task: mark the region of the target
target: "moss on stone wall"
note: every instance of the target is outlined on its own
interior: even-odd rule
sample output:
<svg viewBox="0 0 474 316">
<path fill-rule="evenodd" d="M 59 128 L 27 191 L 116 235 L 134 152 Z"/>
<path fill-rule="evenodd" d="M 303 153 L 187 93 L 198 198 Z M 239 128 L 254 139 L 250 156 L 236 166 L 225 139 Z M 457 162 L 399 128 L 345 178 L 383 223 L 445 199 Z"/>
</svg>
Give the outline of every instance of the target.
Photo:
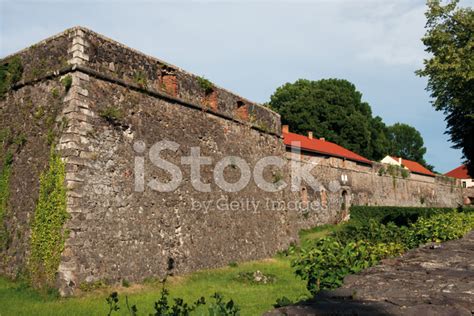
<svg viewBox="0 0 474 316">
<path fill-rule="evenodd" d="M 60 157 L 52 147 L 49 162 L 49 169 L 42 174 L 40 178 L 40 185 L 39 196 L 34 216 L 31 227 L 30 251 L 30 255 L 28 263 L 28 268 L 32 284 L 35 288 L 48 288 L 54 286 L 55 279 L 55 275 L 60 263 L 61 254 L 63 251 L 65 241 L 68 235 L 68 231 L 64 229 L 64 225 L 69 216 L 67 210 L 65 180 L 65 166 Z"/>
<path fill-rule="evenodd" d="M 8 62 L 0 66 L 0 100 L 5 95 L 12 85 L 21 80 L 23 69 L 22 63 L 20 57 L 16 56 L 11 58 Z"/>
</svg>

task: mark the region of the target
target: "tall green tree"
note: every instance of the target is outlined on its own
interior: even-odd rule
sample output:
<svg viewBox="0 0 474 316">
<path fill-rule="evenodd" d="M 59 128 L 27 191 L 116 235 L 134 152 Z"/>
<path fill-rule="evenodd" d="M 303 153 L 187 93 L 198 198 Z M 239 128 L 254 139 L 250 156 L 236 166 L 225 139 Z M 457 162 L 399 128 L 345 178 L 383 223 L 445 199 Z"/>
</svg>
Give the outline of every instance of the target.
<svg viewBox="0 0 474 316">
<path fill-rule="evenodd" d="M 424 146 L 424 141 L 419 131 L 413 127 L 407 124 L 397 123 L 393 125 L 388 127 L 388 137 L 390 141 L 390 154 L 398 157 L 402 157 L 406 159 L 416 161 L 431 168 L 424 159 L 424 154 L 426 153 L 426 149 Z"/>
<path fill-rule="evenodd" d="M 353 84 L 346 80 L 338 79 L 326 79 L 315 81 L 300 79 L 293 83 L 288 83 L 278 88 L 270 99 L 269 106 L 276 111 L 281 114 L 283 124 L 288 124 L 293 132 L 304 134 L 312 130 L 317 137 L 323 137 L 330 141 L 334 142 L 370 159 L 378 160 L 387 154 L 389 146 L 386 127 L 380 117 L 372 117 L 372 112 L 368 103 L 362 101 L 362 95 Z"/>
<path fill-rule="evenodd" d="M 431 57 L 424 60 L 424 68 L 415 72 L 420 76 L 428 76 L 428 83 L 427 88 L 434 100 L 433 104 L 436 110 L 445 111 L 447 126 L 447 133 L 454 144 L 454 148 L 462 149 L 470 175 L 474 177 L 474 38 L 474 12 L 472 8 L 463 8 L 458 6 L 458 0 L 453 0 L 445 5 L 441 4 L 440 0 L 429 0 L 427 3 L 428 9 L 425 15 L 427 19 L 426 27 L 427 31 L 422 40 Z"/>
</svg>

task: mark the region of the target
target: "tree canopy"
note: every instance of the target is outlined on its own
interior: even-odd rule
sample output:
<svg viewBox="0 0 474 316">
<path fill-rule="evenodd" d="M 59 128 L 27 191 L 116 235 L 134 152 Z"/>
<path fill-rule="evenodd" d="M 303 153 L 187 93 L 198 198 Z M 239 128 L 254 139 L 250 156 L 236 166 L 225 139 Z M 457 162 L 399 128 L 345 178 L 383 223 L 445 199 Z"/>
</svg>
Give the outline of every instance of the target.
<svg viewBox="0 0 474 316">
<path fill-rule="evenodd" d="M 346 80 L 338 79 L 326 79 L 315 81 L 301 79 L 293 83 L 288 83 L 278 88 L 272 96 L 269 104 L 271 108 L 281 114 L 283 124 L 288 124 L 295 133 L 305 134 L 309 131 L 313 131 L 317 137 L 323 137 L 362 155 L 370 159 L 378 160 L 386 156 L 389 143 L 387 136 L 387 128 L 380 117 L 372 117 L 372 112 L 368 103 L 362 101 L 362 95 L 353 84 Z"/>
<path fill-rule="evenodd" d="M 427 88 L 433 98 L 433 105 L 436 110 L 445 111 L 447 125 L 447 133 L 454 144 L 454 148 L 462 149 L 463 156 L 466 160 L 467 167 L 470 175 L 474 177 L 474 41 L 473 37 L 474 31 L 474 11 L 470 8 L 464 8 L 458 7 L 458 0 L 453 0 L 443 6 L 439 0 L 428 0 L 428 9 L 425 15 L 427 19 L 426 27 L 427 31 L 422 40 L 427 52 L 431 54 L 430 58 L 424 60 L 424 68 L 415 72 L 420 76 L 426 76 L 428 80 Z"/>
<path fill-rule="evenodd" d="M 346 80 L 340 79 L 325 79 L 314 81 L 300 79 L 293 83 L 288 83 L 276 89 L 270 99 L 269 106 L 282 115 L 282 124 L 287 124 L 294 133 L 305 134 L 310 130 L 318 137 L 323 137 L 370 159 L 378 161 L 388 154 L 402 157 L 406 159 L 417 161 L 431 168 L 425 161 L 423 157 L 426 151 L 422 136 L 415 128 L 408 125 L 399 123 L 388 127 L 379 116 L 373 117 L 370 105 L 362 100 L 362 95 L 353 84 Z"/>
<path fill-rule="evenodd" d="M 424 142 L 420 132 L 413 127 L 409 125 L 402 123 L 396 123 L 393 125 L 388 127 L 388 136 L 390 143 L 390 147 L 389 151 L 390 155 L 404 158 L 410 160 L 416 161 L 426 166 L 430 169 L 434 168 L 427 164 L 423 157 L 426 152 L 426 148 L 424 146 Z"/>
</svg>

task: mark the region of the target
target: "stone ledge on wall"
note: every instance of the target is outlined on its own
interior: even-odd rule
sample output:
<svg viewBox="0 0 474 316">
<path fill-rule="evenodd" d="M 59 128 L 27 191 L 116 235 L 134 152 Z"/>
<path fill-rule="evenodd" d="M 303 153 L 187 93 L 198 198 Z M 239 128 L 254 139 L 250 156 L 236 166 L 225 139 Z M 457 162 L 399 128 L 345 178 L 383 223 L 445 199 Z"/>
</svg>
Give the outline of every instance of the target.
<svg viewBox="0 0 474 316">
<path fill-rule="evenodd" d="M 79 70 L 88 74 L 92 75 L 152 94 L 157 97 L 166 98 L 182 105 L 190 105 L 197 108 L 233 121 L 248 125 L 262 132 L 280 136 L 281 130 L 280 115 L 268 108 L 250 101 L 214 84 L 203 78 L 187 72 L 180 68 L 126 46 L 83 27 L 77 27 L 71 28 L 0 60 L 0 64 L 15 56 L 20 56 L 24 67 L 24 74 L 21 80 L 15 85 L 14 89 L 55 76 L 62 75 L 70 71 Z"/>
</svg>

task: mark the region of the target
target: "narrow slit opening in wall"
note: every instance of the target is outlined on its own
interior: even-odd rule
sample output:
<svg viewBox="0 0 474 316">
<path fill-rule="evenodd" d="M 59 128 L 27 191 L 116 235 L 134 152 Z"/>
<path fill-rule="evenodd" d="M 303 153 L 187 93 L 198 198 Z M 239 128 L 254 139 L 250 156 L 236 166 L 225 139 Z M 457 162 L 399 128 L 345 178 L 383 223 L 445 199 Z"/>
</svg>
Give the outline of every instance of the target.
<svg viewBox="0 0 474 316">
<path fill-rule="evenodd" d="M 305 208 L 307 206 L 308 202 L 308 193 L 306 188 L 304 187 L 302 187 L 301 192 L 301 198 L 302 204 Z"/>
<path fill-rule="evenodd" d="M 246 104 L 244 102 L 239 100 L 238 102 L 237 100 L 237 109 L 238 109 L 244 106 Z"/>
</svg>

